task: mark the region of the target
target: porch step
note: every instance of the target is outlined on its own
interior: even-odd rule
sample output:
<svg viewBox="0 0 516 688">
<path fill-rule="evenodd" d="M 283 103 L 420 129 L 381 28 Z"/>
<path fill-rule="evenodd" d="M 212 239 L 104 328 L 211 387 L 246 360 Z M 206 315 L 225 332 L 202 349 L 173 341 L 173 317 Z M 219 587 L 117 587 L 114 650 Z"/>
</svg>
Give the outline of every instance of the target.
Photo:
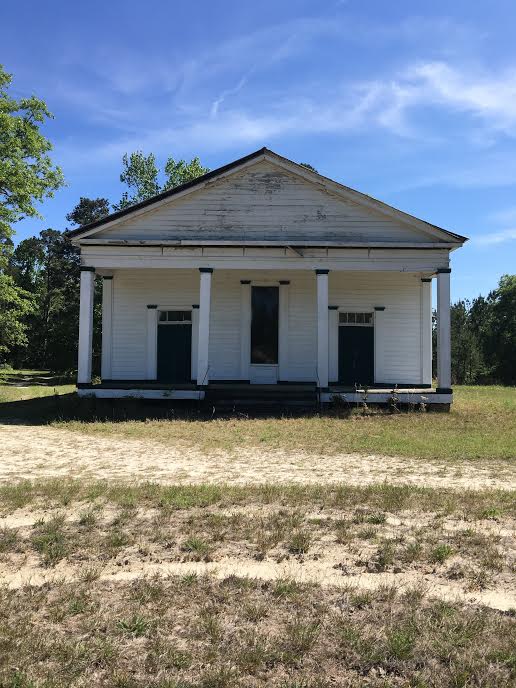
<svg viewBox="0 0 516 688">
<path fill-rule="evenodd" d="M 221 385 L 210 384 L 205 394 L 205 403 L 214 404 L 221 406 L 229 406 L 278 407 L 290 405 L 313 407 L 317 405 L 318 399 L 315 385 L 270 385 L 230 384 Z"/>
</svg>

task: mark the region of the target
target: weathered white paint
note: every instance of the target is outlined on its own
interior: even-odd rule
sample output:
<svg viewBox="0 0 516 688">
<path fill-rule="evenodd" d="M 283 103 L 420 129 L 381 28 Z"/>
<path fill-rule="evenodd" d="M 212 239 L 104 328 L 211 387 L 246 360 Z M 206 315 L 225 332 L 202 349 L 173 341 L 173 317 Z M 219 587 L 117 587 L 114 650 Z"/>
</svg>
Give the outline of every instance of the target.
<svg viewBox="0 0 516 688">
<path fill-rule="evenodd" d="M 113 276 L 103 277 L 102 284 L 102 323 L 101 356 L 101 375 L 102 379 L 112 379 L 112 321 L 113 299 Z"/>
<path fill-rule="evenodd" d="M 276 384 L 278 381 L 279 374 L 279 369 L 278 365 L 270 364 L 249 364 L 249 378 L 251 384 Z"/>
<path fill-rule="evenodd" d="M 421 335 L 420 298 L 420 275 L 387 272 L 381 273 L 355 273 L 329 272 L 330 305 L 338 305 L 340 311 L 375 312 L 374 318 L 375 336 L 375 382 L 389 384 L 422 384 L 420 348 Z M 375 311 L 375 307 L 385 307 L 385 311 Z"/>
<path fill-rule="evenodd" d="M 80 300 L 79 323 L 78 360 L 78 375 L 77 380 L 79 384 L 87 384 L 91 382 L 92 370 L 92 351 L 94 288 L 95 275 L 94 271 L 86 270 L 82 270 L 80 278 Z"/>
<path fill-rule="evenodd" d="M 328 340 L 329 328 L 328 308 L 329 302 L 329 292 L 328 287 L 329 281 L 327 272 L 319 272 L 316 274 L 317 294 L 317 383 L 319 387 L 324 388 L 328 387 L 329 375 L 329 344 Z"/>
<path fill-rule="evenodd" d="M 212 272 L 202 271 L 200 275 L 199 317 L 198 361 L 197 368 L 197 383 L 200 385 L 205 385 L 209 383 L 210 363 L 210 359 L 209 355 L 210 347 L 210 323 L 211 301 L 211 288 Z"/>
<path fill-rule="evenodd" d="M 85 246 L 81 248 L 82 263 L 101 269 L 131 268 L 196 269 L 204 266 L 222 270 L 312 270 L 323 265 L 332 271 L 400 271 L 404 272 L 433 273 L 439 268 L 448 266 L 448 250 L 444 249 L 419 250 L 415 249 L 394 249 L 306 248 L 300 249 L 297 253 L 284 247 L 253 248 L 249 247 L 218 247 L 210 249 L 206 247 L 176 247 L 143 246 L 138 248 L 123 246 Z"/>
<path fill-rule="evenodd" d="M 432 286 L 431 281 L 421 281 L 421 382 L 424 384 L 432 384 Z"/>
<path fill-rule="evenodd" d="M 386 306 L 383 316 L 376 313 L 375 322 L 377 333 L 376 356 L 384 361 L 379 371 L 377 362 L 377 382 L 421 384 L 421 358 L 420 275 L 388 272 L 382 273 L 329 273 L 329 303 L 344 310 L 373 311 L 375 306 Z M 195 270 L 119 270 L 116 275 L 113 316 L 113 379 L 130 380 L 147 378 L 146 360 L 147 304 L 199 304 L 199 273 Z M 240 271 L 214 271 L 212 278 L 210 334 L 209 344 L 210 380 L 249 379 L 249 372 L 242 372 L 242 332 L 250 334 L 250 321 L 243 326 L 241 314 L 243 286 L 239 280 L 251 280 L 255 283 L 279 284 L 285 277 L 284 271 L 245 270 Z M 287 275 L 290 281 L 288 289 L 288 361 L 286 373 L 281 372 L 281 380 L 314 382 L 316 378 L 317 352 L 317 324 L 316 279 L 313 271 L 296 271 Z M 245 345 L 246 363 L 250 361 L 250 350 Z M 386 325 L 381 327 L 381 337 L 378 321 L 382 316 Z M 245 311 L 250 318 L 250 296 Z M 193 348 L 197 328 L 193 324 Z"/>
<path fill-rule="evenodd" d="M 156 352 L 157 315 L 155 310 L 151 317 L 146 310 L 149 304 L 161 306 L 167 304 L 182 303 L 191 305 L 199 303 L 199 271 L 187 270 L 167 270 L 163 271 L 145 270 L 121 270 L 116 273 L 116 286 L 113 293 L 113 333 L 112 380 L 129 380 L 156 379 L 156 362 L 148 371 L 147 352 Z M 148 337 L 152 337 L 152 346 L 148 341 Z M 147 326 L 149 317 L 151 326 Z"/>
<path fill-rule="evenodd" d="M 250 374 L 249 370 L 250 362 L 250 358 L 251 310 L 251 285 L 249 280 L 241 280 L 240 297 L 240 378 L 243 380 L 249 380 Z"/>
<path fill-rule="evenodd" d="M 289 290 L 290 284 L 279 283 L 279 311 L 278 334 L 278 370 L 277 375 L 279 380 L 288 380 L 288 377 L 283 377 L 289 374 Z"/>
<path fill-rule="evenodd" d="M 199 189 L 183 195 L 171 197 L 165 202 L 135 213 L 127 218 L 123 218 L 96 232 L 95 237 L 105 239 L 189 239 L 201 237 L 205 240 L 272 240 L 299 241 L 308 238 L 313 239 L 342 240 L 344 233 L 347 241 L 411 241 L 416 242 L 451 241 L 450 235 L 367 197 L 324 179 L 310 177 L 278 166 L 275 162 L 264 160 L 240 171 L 212 181 Z"/>
<path fill-rule="evenodd" d="M 269 239 L 255 240 L 239 240 L 236 248 L 234 240 L 226 240 L 180 239 L 176 240 L 170 239 L 159 239 L 149 240 L 143 239 L 88 239 L 80 240 L 80 246 L 107 246 L 142 247 L 160 247 L 167 248 L 194 247 L 204 249 L 207 256 L 210 249 L 215 250 L 220 247 L 229 247 L 236 250 L 243 247 L 290 247 L 303 249 L 308 246 L 314 248 L 349 248 L 376 249 L 380 248 L 427 249 L 456 249 L 456 243 L 436 242 L 383 241 L 379 242 L 366 241 L 326 240 L 291 240 L 286 241 Z"/>
<path fill-rule="evenodd" d="M 451 331 L 450 308 L 450 272 L 438 272 L 437 277 L 437 331 L 438 329 L 437 345 L 438 388 L 447 389 L 451 388 Z"/>
</svg>

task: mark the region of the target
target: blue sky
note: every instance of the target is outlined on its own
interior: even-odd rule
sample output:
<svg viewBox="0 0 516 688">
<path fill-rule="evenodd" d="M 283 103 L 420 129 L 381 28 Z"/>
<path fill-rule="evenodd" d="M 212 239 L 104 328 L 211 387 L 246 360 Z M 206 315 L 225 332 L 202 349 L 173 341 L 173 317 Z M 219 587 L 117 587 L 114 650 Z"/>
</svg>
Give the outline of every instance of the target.
<svg viewBox="0 0 516 688">
<path fill-rule="evenodd" d="M 301 0 L 162 2 L 121 1 L 76 3 L 48 1 L 9 3 L 3 7 L 2 58 L 6 70 L 14 74 L 14 95 L 35 93 L 46 100 L 55 117 L 44 129 L 54 144 L 54 158 L 62 167 L 69 185 L 40 207 L 45 220 L 25 220 L 15 226 L 18 240 L 47 227 L 65 228 L 65 216 L 82 195 L 118 201 L 123 189 L 119 179 L 122 153 L 138 149 L 155 153 L 160 161 L 169 156 L 189 158 L 197 154 L 212 169 L 265 145 L 294 160 L 311 163 L 322 173 L 435 224 L 472 238 L 465 247 L 453 254 L 452 298 L 473 297 L 494 288 L 501 274 L 516 271 L 516 55 L 514 36 L 516 3 L 508 1 L 467 1 Z"/>
</svg>

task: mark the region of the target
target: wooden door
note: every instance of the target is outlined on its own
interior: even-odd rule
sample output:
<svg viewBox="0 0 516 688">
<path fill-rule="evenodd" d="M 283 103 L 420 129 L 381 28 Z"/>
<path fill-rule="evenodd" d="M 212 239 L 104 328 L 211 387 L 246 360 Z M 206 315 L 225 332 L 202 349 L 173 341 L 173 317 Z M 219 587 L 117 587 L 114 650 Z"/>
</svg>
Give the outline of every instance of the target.
<svg viewBox="0 0 516 688">
<path fill-rule="evenodd" d="M 339 330 L 339 383 L 347 385 L 369 386 L 374 382 L 374 328 L 348 325 L 340 325 Z"/>
</svg>

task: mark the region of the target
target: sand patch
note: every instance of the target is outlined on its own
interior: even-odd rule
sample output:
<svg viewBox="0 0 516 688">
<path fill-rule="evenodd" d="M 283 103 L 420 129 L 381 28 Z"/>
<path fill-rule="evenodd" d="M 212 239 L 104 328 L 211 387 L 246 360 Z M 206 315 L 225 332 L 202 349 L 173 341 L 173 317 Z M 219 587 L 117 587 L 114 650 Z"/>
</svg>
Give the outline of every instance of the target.
<svg viewBox="0 0 516 688">
<path fill-rule="evenodd" d="M 151 481 L 182 484 L 217 483 L 243 484 L 250 483 L 329 483 L 342 482 L 354 485 L 366 485 L 384 482 L 432 487 L 449 487 L 455 489 L 516 489 L 516 466 L 503 462 L 452 462 L 372 455 L 348 454 L 327 455 L 296 451 L 277 451 L 245 447 L 229 453 L 224 451 L 203 452 L 194 447 L 172 446 L 135 439 L 88 435 L 50 427 L 3 424 L 0 428 L 0 482 L 8 483 L 14 480 L 65 477 L 88 479 L 114 479 L 120 481 Z"/>
</svg>

